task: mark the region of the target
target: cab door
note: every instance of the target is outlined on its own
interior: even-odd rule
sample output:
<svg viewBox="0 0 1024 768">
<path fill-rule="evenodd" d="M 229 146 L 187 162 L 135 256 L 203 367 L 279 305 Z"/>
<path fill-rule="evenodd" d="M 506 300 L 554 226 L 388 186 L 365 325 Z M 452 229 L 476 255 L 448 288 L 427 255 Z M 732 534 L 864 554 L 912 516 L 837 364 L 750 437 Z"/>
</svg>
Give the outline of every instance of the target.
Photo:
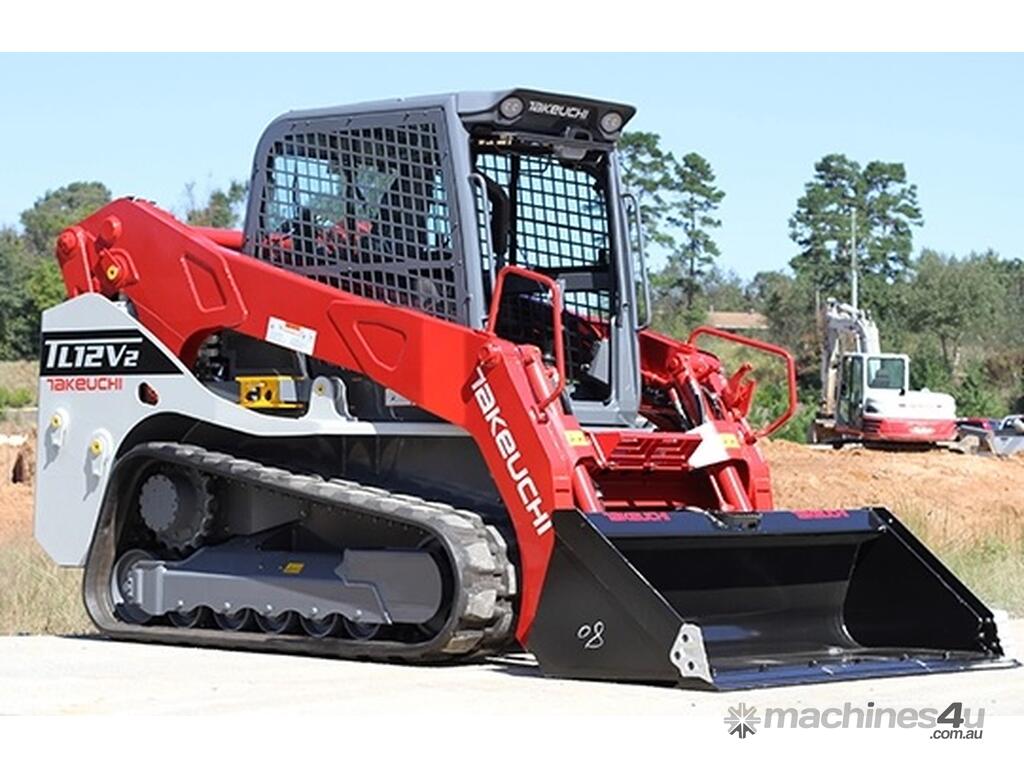
<svg viewBox="0 0 1024 768">
<path fill-rule="evenodd" d="M 859 427 L 862 419 L 864 392 L 864 369 L 863 358 L 855 355 L 848 355 L 843 358 L 840 380 L 839 401 L 837 411 L 837 423 L 847 426 Z"/>
</svg>

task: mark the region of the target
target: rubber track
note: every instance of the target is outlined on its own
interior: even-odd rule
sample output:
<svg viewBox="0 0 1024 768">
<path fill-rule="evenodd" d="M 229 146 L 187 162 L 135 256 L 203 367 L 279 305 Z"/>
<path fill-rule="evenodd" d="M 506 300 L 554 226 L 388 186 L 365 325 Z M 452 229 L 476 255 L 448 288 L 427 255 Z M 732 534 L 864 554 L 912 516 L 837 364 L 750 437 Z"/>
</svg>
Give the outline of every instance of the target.
<svg viewBox="0 0 1024 768">
<path fill-rule="evenodd" d="M 412 526 L 431 534 L 444 544 L 455 576 L 454 605 L 446 623 L 435 637 L 415 644 L 391 640 L 363 641 L 341 638 L 316 639 L 303 636 L 281 636 L 252 632 L 229 632 L 217 629 L 185 629 L 154 625 L 137 625 L 115 619 L 109 597 L 110 567 L 96 561 L 112 559 L 115 525 L 101 523 L 92 545 L 83 584 L 86 607 L 94 623 L 104 633 L 115 638 L 231 648 L 276 650 L 348 658 L 369 658 L 428 662 L 492 653 L 504 648 L 513 640 L 515 576 L 502 535 L 473 512 L 345 480 L 302 475 L 189 445 L 174 443 L 147 443 L 130 450 L 117 464 L 137 459 L 187 466 L 209 474 L 335 508 L 339 515 L 354 512 Z M 108 502 L 115 489 L 108 488 Z M 106 549 L 107 558 L 96 556 Z M 115 469 L 114 480 L 121 480 Z"/>
</svg>

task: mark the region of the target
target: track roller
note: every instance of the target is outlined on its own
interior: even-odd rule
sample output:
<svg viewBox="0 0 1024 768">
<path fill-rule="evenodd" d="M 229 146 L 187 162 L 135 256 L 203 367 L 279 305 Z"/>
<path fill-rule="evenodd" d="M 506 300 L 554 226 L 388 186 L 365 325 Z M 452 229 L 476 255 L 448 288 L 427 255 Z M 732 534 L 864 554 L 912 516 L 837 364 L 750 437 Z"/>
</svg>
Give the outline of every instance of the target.
<svg viewBox="0 0 1024 768">
<path fill-rule="evenodd" d="M 242 609 L 232 613 L 218 613 L 214 614 L 214 621 L 218 627 L 226 631 L 239 632 L 252 629 L 255 624 L 255 613 L 250 609 Z"/>
<path fill-rule="evenodd" d="M 297 614 L 291 611 L 287 611 L 275 616 L 266 616 L 257 614 L 255 620 L 259 629 L 268 634 L 289 634 L 295 632 L 299 626 L 299 618 Z"/>
</svg>

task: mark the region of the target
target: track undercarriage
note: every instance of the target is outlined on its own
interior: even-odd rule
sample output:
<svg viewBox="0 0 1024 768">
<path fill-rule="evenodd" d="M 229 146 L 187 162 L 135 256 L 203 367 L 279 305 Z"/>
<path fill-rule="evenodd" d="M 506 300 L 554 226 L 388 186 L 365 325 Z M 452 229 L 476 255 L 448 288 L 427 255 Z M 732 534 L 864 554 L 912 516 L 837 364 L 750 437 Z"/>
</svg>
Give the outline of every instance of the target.
<svg viewBox="0 0 1024 768">
<path fill-rule="evenodd" d="M 296 474 L 192 446 L 152 442 L 135 447 L 118 465 L 85 574 L 85 601 L 94 623 L 113 637 L 202 645 L 276 649 L 349 658 L 384 658 L 411 661 L 435 661 L 499 651 L 512 641 L 515 576 L 502 535 L 472 512 L 347 481 Z M 197 484 L 164 494 L 164 518 L 197 514 L 198 535 L 185 549 L 167 544 L 167 529 L 154 531 L 154 486 L 171 485 Z M 187 492 L 200 486 L 205 496 Z"/>
</svg>

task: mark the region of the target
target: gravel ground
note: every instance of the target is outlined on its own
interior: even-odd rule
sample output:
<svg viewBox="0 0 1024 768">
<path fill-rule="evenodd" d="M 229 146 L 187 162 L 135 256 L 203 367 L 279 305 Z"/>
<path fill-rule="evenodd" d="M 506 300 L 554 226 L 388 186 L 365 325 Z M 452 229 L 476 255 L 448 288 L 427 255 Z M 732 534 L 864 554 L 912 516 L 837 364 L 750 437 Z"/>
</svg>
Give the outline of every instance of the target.
<svg viewBox="0 0 1024 768">
<path fill-rule="evenodd" d="M 425 711 L 482 714 L 590 714 L 627 711 L 633 714 L 681 714 L 722 716 L 727 706 L 742 702 L 759 706 L 832 706 L 850 702 L 860 707 L 870 700 L 881 706 L 943 706 L 954 700 L 985 709 L 992 715 L 1024 714 L 1024 668 L 792 687 L 722 694 L 702 693 L 646 686 L 552 680 L 541 677 L 532 665 L 506 662 L 430 668 L 309 658 L 272 654 L 196 649 L 56 636 L 0 636 L 0 714 L 120 713 L 183 714 L 256 712 L 379 715 L 414 715 Z M 1024 650 L 1024 620 L 1012 620 L 1000 626 L 1008 651 L 1019 658 Z"/>
</svg>

